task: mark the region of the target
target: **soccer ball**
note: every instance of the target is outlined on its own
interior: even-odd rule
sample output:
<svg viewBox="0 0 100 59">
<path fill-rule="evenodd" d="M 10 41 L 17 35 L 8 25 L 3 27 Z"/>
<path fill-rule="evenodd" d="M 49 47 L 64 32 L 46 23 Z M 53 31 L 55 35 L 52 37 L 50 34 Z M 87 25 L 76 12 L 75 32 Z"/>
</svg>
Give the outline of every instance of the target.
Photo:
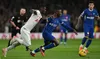
<svg viewBox="0 0 100 59">
<path fill-rule="evenodd" d="M 79 56 L 84 57 L 87 55 L 86 51 L 82 49 L 82 50 L 79 51 Z"/>
</svg>

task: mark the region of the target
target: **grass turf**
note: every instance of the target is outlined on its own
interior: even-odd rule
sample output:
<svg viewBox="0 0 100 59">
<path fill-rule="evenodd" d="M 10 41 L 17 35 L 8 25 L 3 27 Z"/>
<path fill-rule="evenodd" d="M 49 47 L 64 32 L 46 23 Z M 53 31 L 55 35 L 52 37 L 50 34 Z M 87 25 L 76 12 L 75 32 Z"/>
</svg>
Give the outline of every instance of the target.
<svg viewBox="0 0 100 59">
<path fill-rule="evenodd" d="M 98 39 L 97 41 L 96 39 L 94 40 L 93 41 L 89 48 L 88 49 L 90 53 L 85 57 L 80 57 L 78 54 L 78 48 L 81 42 L 81 40 L 68 40 L 66 45 L 62 45 L 64 44 L 58 46 L 58 47 L 48 50 L 47 50 L 45 54 L 47 55 L 44 57 L 43 58 L 39 52 L 38 54 L 37 52 L 36 57 L 34 57 L 30 56 L 29 52 L 26 51 L 24 46 L 20 46 L 8 52 L 7 57 L 6 58 L 2 56 L 2 52 L 0 51 L 0 59 L 100 59 L 100 40 Z M 35 49 L 41 45 L 43 45 L 43 40 L 32 40 L 32 45 L 30 47 L 33 49 Z M 0 50 L 3 48 L 7 46 L 8 40 L 0 40 Z"/>
</svg>

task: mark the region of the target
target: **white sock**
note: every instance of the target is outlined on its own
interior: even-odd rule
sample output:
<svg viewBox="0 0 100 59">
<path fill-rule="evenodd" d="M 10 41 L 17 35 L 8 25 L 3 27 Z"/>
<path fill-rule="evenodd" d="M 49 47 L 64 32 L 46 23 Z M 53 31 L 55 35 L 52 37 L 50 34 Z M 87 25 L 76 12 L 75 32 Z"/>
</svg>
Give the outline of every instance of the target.
<svg viewBox="0 0 100 59">
<path fill-rule="evenodd" d="M 63 43 L 66 44 L 66 42 Z"/>
<path fill-rule="evenodd" d="M 42 48 L 44 50 L 45 50 L 43 46 Z"/>
<path fill-rule="evenodd" d="M 84 50 L 87 50 L 86 46 L 85 48 L 84 46 Z"/>
<path fill-rule="evenodd" d="M 7 51 L 8 51 L 20 45 L 18 42 L 14 42 L 13 44 L 8 47 L 7 46 Z"/>
<path fill-rule="evenodd" d="M 81 44 L 80 47 L 84 47 L 85 46 Z"/>
<path fill-rule="evenodd" d="M 32 52 L 33 53 L 35 53 L 34 49 Z"/>
</svg>

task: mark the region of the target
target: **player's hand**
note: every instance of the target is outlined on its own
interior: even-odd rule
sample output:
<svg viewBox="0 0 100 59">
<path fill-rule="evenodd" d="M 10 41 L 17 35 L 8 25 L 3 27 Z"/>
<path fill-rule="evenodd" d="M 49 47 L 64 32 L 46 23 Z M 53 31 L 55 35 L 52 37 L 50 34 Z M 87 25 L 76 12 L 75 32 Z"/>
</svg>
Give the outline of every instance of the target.
<svg viewBox="0 0 100 59">
<path fill-rule="evenodd" d="M 16 30 L 19 30 L 21 28 L 17 27 L 16 26 Z"/>
<path fill-rule="evenodd" d="M 79 26 L 78 24 L 74 27 L 78 30 Z"/>
<path fill-rule="evenodd" d="M 77 36 L 79 34 L 77 32 L 74 28 L 74 32 Z"/>
</svg>

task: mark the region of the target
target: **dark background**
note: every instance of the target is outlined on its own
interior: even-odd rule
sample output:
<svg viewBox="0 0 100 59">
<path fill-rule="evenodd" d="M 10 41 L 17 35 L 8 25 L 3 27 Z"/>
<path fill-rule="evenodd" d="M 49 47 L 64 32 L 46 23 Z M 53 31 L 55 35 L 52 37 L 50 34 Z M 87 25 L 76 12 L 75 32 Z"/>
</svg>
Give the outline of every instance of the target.
<svg viewBox="0 0 100 59">
<path fill-rule="evenodd" d="M 22 7 L 27 9 L 27 11 L 28 11 L 33 8 L 38 9 L 44 10 L 46 7 L 46 12 L 43 13 L 47 13 L 51 10 L 54 10 L 55 8 L 62 9 L 67 9 L 68 10 L 68 14 L 72 15 L 71 16 L 71 23 L 72 27 L 75 27 L 77 20 L 78 17 L 83 10 L 88 7 L 88 2 L 91 1 L 91 0 L 0 0 L 0 32 L 5 32 L 5 26 L 8 27 L 9 31 L 11 31 L 10 26 L 11 28 L 11 26 L 8 21 L 12 15 L 13 15 L 19 12 L 20 8 L 22 8 Z M 45 21 L 43 21 L 43 22 L 38 24 L 34 30 L 31 31 L 35 32 L 41 32 L 45 24 Z M 100 0 L 92 0 L 93 1 L 95 2 L 95 7 L 98 11 L 100 15 Z M 84 31 L 82 29 L 82 25 L 81 23 L 81 28 L 77 31 L 81 31 L 79 32 Z M 42 15 L 44 16 L 44 20 L 47 15 L 48 14 L 46 14 Z M 54 31 L 60 31 L 58 29 L 60 28 L 58 28 Z M 28 15 L 28 12 L 27 13 Z"/>
</svg>

